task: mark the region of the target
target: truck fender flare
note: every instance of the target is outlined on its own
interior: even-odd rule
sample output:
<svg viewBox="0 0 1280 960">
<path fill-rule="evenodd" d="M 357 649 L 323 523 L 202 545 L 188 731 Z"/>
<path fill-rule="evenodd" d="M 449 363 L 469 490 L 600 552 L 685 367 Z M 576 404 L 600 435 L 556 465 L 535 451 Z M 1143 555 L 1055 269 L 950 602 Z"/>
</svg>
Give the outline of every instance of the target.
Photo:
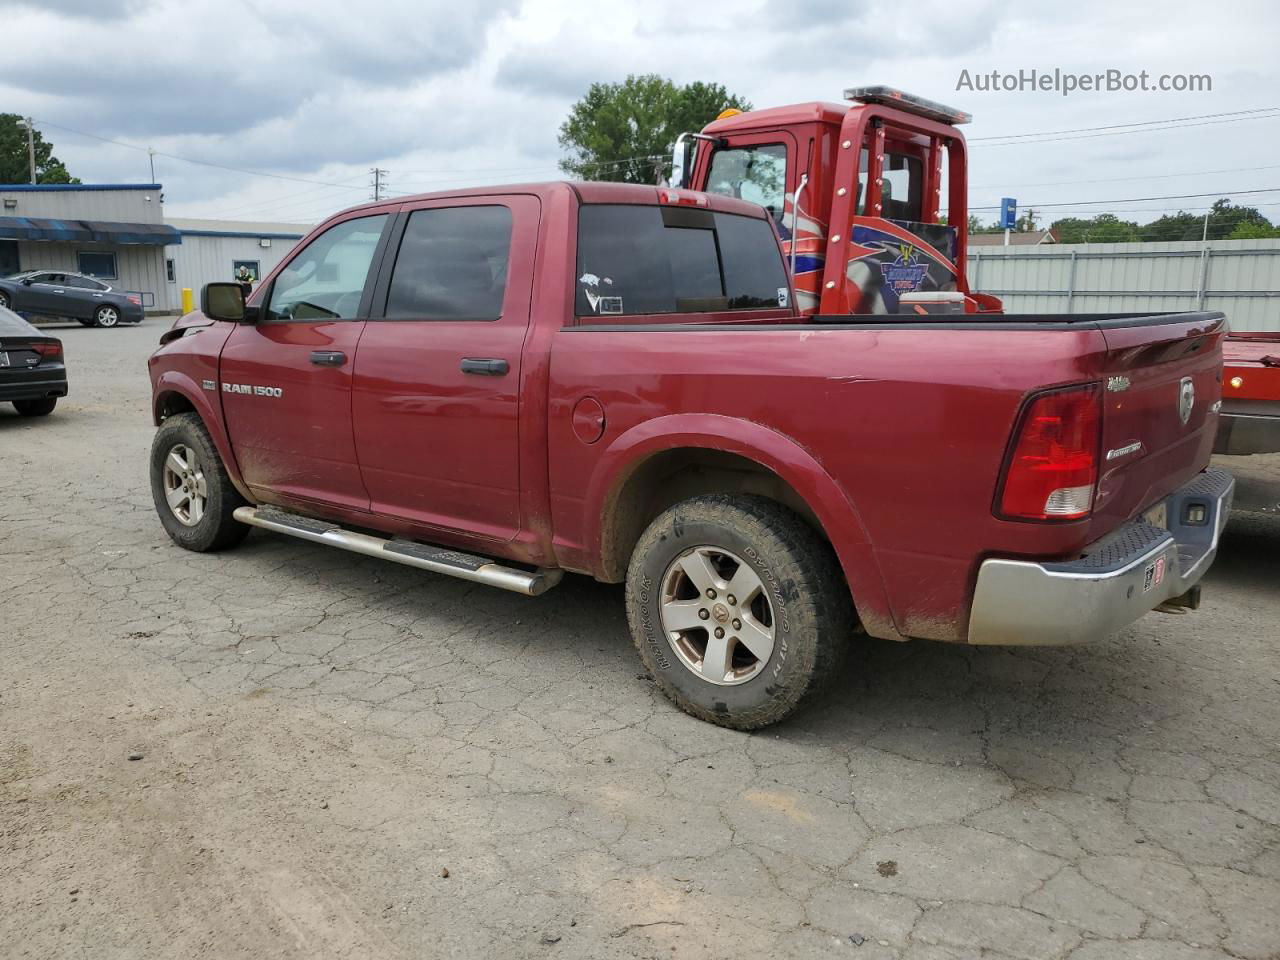
<svg viewBox="0 0 1280 960">
<path fill-rule="evenodd" d="M 789 437 L 756 422 L 721 415 L 699 414 L 674 414 L 641 422 L 615 438 L 599 459 L 588 486 L 586 505 L 591 555 L 602 559 L 604 543 L 604 519 L 615 497 L 632 473 L 649 457 L 672 449 L 695 448 L 721 451 L 741 456 L 768 469 L 789 485 L 811 509 L 836 552 L 859 615 L 869 634 L 901 640 L 894 626 L 883 578 L 865 527 L 852 500 L 808 450 Z"/>
<path fill-rule="evenodd" d="M 244 483 L 223 423 L 217 400 L 218 393 L 203 389 L 188 374 L 175 370 L 166 370 L 157 378 L 153 391 L 153 422 L 158 426 L 161 422 L 161 399 L 167 394 L 178 394 L 189 402 L 204 424 L 226 469 L 229 478 L 241 495 L 251 502 L 256 502 Z"/>
</svg>

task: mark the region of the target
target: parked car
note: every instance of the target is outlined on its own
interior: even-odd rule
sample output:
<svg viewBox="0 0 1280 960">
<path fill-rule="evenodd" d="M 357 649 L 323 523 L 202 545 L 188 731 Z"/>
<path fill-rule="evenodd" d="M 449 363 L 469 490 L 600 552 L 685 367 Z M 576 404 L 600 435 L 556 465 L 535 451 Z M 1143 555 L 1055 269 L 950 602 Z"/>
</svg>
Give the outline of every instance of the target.
<svg viewBox="0 0 1280 960">
<path fill-rule="evenodd" d="M 29 271 L 0 279 L 0 306 L 25 314 L 60 318 L 75 319 L 85 326 L 114 327 L 122 323 L 140 324 L 144 315 L 141 298 L 136 294 L 118 291 L 103 281 L 77 273 L 49 271 Z"/>
<path fill-rule="evenodd" d="M 20 415 L 27 416 L 44 416 L 54 411 L 58 398 L 68 395 L 68 389 L 62 342 L 39 330 L 9 309 L 0 306 L 0 401 L 10 401 Z"/>
<path fill-rule="evenodd" d="M 897 641 L 915 637 L 979 644 L 1062 644 L 1092 640 L 1119 629 L 1156 607 L 1193 608 L 1231 505 L 1232 477 L 1207 468 L 1219 416 L 1222 313 L 1113 315 L 799 315 L 777 237 L 764 208 L 737 199 L 651 186 L 557 182 L 400 199 L 348 210 L 321 224 L 246 302 L 236 283 L 206 285 L 199 310 L 177 320 L 149 361 L 156 431 L 149 465 L 155 506 L 170 538 L 191 551 L 231 547 L 252 526 L 534 596 L 548 590 L 568 571 L 626 584 L 626 608 L 637 651 L 660 688 L 688 713 L 745 730 L 785 718 L 830 678 L 856 630 Z"/>
</svg>

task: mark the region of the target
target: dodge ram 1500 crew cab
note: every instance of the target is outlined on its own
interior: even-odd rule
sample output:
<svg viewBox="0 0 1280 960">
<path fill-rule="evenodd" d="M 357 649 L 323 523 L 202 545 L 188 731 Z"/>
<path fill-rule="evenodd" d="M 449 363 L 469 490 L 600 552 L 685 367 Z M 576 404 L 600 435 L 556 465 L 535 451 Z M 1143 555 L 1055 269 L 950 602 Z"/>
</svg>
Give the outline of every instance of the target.
<svg viewBox="0 0 1280 960">
<path fill-rule="evenodd" d="M 690 714 L 731 727 L 755 728 L 789 715 L 829 677 L 854 634 L 992 644 L 1063 644 L 1103 637 L 1158 606 L 1194 606 L 1228 512 L 1233 480 L 1208 466 L 1220 400 L 1222 315 L 800 315 L 773 222 L 761 207 L 722 196 L 630 184 L 550 183 L 396 199 L 341 212 L 321 225 L 245 300 L 237 284 L 210 284 L 149 360 L 157 430 L 150 467 L 161 523 L 180 546 L 199 551 L 230 547 L 252 526 L 536 596 L 569 571 L 626 584 L 627 613 L 639 655 L 664 692 Z"/>
</svg>

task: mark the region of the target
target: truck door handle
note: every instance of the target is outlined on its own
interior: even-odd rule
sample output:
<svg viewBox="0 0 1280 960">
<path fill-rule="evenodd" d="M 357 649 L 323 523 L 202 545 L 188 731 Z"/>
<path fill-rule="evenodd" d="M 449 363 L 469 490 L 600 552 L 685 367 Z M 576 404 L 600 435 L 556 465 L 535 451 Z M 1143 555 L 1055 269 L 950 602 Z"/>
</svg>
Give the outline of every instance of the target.
<svg viewBox="0 0 1280 960">
<path fill-rule="evenodd" d="M 316 365 L 338 367 L 346 363 L 347 359 L 346 354 L 340 351 L 311 351 L 310 358 L 311 363 Z"/>
<path fill-rule="evenodd" d="M 461 371 L 465 373 L 488 376 L 503 376 L 509 372 L 509 365 L 506 359 L 474 358 L 462 358 L 460 366 Z"/>
</svg>

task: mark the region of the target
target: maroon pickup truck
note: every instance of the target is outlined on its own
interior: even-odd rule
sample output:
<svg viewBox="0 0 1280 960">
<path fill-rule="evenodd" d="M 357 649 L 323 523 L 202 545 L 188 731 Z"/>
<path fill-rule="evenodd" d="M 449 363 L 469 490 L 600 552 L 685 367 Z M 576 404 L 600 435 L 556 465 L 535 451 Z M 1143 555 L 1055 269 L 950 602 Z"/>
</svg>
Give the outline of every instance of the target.
<svg viewBox="0 0 1280 960">
<path fill-rule="evenodd" d="M 1103 637 L 1159 606 L 1194 606 L 1231 503 L 1232 478 L 1208 467 L 1220 409 L 1223 315 L 800 315 L 775 230 L 764 209 L 735 199 L 666 188 L 594 183 L 545 183 L 400 199 L 348 210 L 324 222 L 245 300 L 237 284 L 209 284 L 198 311 L 179 319 L 150 360 L 157 430 L 150 467 L 156 509 L 171 538 L 190 550 L 231 547 L 252 526 L 534 596 L 556 585 L 565 570 L 624 584 L 636 649 L 660 687 L 688 713 L 729 727 L 755 728 L 788 716 L 830 677 L 855 634 L 990 644 L 1066 644 Z"/>
</svg>

